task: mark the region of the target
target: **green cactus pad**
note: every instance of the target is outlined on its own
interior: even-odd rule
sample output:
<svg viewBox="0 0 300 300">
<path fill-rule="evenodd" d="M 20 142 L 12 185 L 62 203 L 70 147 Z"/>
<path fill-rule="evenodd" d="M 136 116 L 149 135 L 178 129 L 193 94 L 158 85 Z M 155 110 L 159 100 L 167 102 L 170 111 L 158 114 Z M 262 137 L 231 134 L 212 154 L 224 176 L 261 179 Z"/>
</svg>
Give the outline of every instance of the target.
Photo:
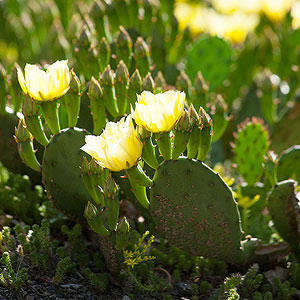
<svg viewBox="0 0 300 300">
<path fill-rule="evenodd" d="M 280 153 L 286 149 L 294 145 L 300 144 L 300 133 L 299 135 L 300 127 L 300 102 L 296 102 L 292 108 L 288 111 L 280 121 L 276 124 L 274 126 L 271 138 L 272 144 L 272 148 L 275 152 Z"/>
<path fill-rule="evenodd" d="M 157 170 L 154 176 L 150 195 L 151 199 L 150 204 L 150 208 L 156 227 L 157 232 L 167 239 L 172 244 L 188 252 L 193 255 L 198 255 L 212 258 L 225 260 L 234 264 L 241 262 L 242 254 L 240 242 L 242 235 L 240 223 L 240 218 L 237 206 L 230 189 L 218 174 L 211 169 L 202 162 L 188 159 L 184 157 L 181 157 L 177 160 L 164 161 Z"/>
<path fill-rule="evenodd" d="M 242 123 L 238 127 L 238 132 L 234 134 L 235 138 L 235 142 L 232 146 L 234 150 L 235 156 L 235 160 L 237 164 L 238 170 L 245 180 L 249 185 L 253 185 L 259 181 L 264 172 L 263 167 L 264 157 L 267 153 L 269 144 L 268 132 L 264 126 L 263 121 L 259 119 L 253 117 L 250 122 L 248 118 Z"/>
<path fill-rule="evenodd" d="M 299 251 L 299 247 L 300 237 L 299 233 L 300 225 L 300 210 L 299 201 L 296 196 L 295 191 L 297 183 L 293 180 L 287 180 L 279 183 L 272 189 L 268 197 L 268 202 L 267 207 L 273 221 L 276 229 L 280 234 L 291 246 Z"/>
<path fill-rule="evenodd" d="M 204 35 L 196 41 L 190 49 L 187 55 L 187 62 L 186 71 L 190 78 L 195 78 L 196 74 L 200 70 L 204 77 L 209 83 L 210 89 L 214 89 L 222 85 L 223 81 L 227 78 L 230 68 L 230 64 L 232 55 L 232 50 L 228 43 L 222 39 L 217 37 L 213 37 L 208 35 Z"/>
<path fill-rule="evenodd" d="M 277 172 L 277 177 L 279 181 L 285 180 L 288 179 L 293 179 L 299 182 L 300 182 L 300 145 L 296 145 L 292 147 L 291 147 L 283 152 L 279 157 L 278 167 Z"/>
<path fill-rule="evenodd" d="M 79 220 L 84 220 L 84 210 L 85 206 L 91 199 L 85 188 L 80 175 L 80 170 L 79 166 L 81 166 L 84 153 L 80 148 L 84 145 L 87 131 L 76 128 L 62 130 L 60 134 L 53 136 L 49 144 L 46 148 L 44 154 L 42 166 L 42 173 L 43 181 L 47 194 L 54 207 L 58 209 L 71 218 Z"/>
</svg>

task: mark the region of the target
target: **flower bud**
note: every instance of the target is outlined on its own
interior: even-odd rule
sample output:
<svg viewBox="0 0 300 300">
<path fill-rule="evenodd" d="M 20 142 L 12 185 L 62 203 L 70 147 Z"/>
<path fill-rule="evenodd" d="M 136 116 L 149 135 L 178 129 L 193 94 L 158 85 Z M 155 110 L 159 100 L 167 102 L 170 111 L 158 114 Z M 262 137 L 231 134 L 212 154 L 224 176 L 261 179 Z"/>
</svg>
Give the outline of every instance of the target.
<svg viewBox="0 0 300 300">
<path fill-rule="evenodd" d="M 23 142 L 30 141 L 32 140 L 32 136 L 29 131 L 28 131 L 24 122 L 24 119 L 20 119 L 18 125 L 15 129 L 15 137 L 16 141 L 20 143 Z"/>
<path fill-rule="evenodd" d="M 105 69 L 100 79 L 101 85 L 103 88 L 103 96 L 107 110 L 114 117 L 118 117 L 119 113 L 115 96 L 114 81 L 115 81 L 114 77 L 114 72 L 111 68 L 109 64 Z"/>
<path fill-rule="evenodd" d="M 105 15 L 105 6 L 101 0 L 96 0 L 94 1 L 89 13 L 90 17 L 94 19 L 94 21 L 95 21 L 104 17 Z"/>
<path fill-rule="evenodd" d="M 25 117 L 29 117 L 38 115 L 39 111 L 39 106 L 33 101 L 32 100 L 29 95 L 25 95 L 23 100 L 22 107 L 22 112 Z"/>
<path fill-rule="evenodd" d="M 148 72 L 143 82 L 143 88 L 146 92 L 147 91 L 153 92 L 155 87 L 155 84 L 153 79 L 150 73 L 151 72 Z"/>
<path fill-rule="evenodd" d="M 115 88 L 116 96 L 119 112 L 121 115 L 125 114 L 127 107 L 127 93 L 129 81 L 129 73 L 127 68 L 122 59 L 117 66 L 115 82 Z"/>
<path fill-rule="evenodd" d="M 121 234 L 125 234 L 129 233 L 130 229 L 130 225 L 128 221 L 126 220 L 128 219 L 124 216 L 118 224 L 117 228 L 117 232 Z"/>
<path fill-rule="evenodd" d="M 81 84 L 79 79 L 73 69 L 70 72 L 70 90 L 69 92 L 73 93 L 78 95 L 80 93 L 81 89 Z"/>
<path fill-rule="evenodd" d="M 118 188 L 114 180 L 111 175 L 110 173 L 109 175 L 106 179 L 104 183 L 104 187 L 103 189 L 105 197 L 111 198 L 115 198 L 116 193 Z"/>
<path fill-rule="evenodd" d="M 93 77 L 92 76 L 88 91 L 88 96 L 90 100 L 90 107 L 92 115 L 94 128 L 93 129 L 93 133 L 96 134 L 100 134 L 102 131 L 104 127 L 106 122 L 105 111 L 105 103 L 103 97 L 103 91 L 101 87 L 99 82 Z"/>
<path fill-rule="evenodd" d="M 20 119 L 17 128 L 15 128 L 15 134 L 14 138 L 17 143 L 18 149 L 19 154 L 24 163 L 34 170 L 40 172 L 41 168 L 40 164 L 36 158 L 34 148 L 33 150 L 32 136 L 28 130 L 27 129 L 23 119 Z"/>
<path fill-rule="evenodd" d="M 137 94 L 140 94 L 142 91 L 142 80 L 139 72 L 137 68 L 134 73 L 132 75 L 129 81 L 128 96 L 128 104 L 127 113 L 130 113 L 130 107 L 135 108 L 135 103 L 137 99 Z"/>
<path fill-rule="evenodd" d="M 32 100 L 29 95 L 25 95 L 23 100 L 22 107 L 22 112 L 24 116 L 26 125 L 27 128 L 34 137 L 41 145 L 46 146 L 47 146 L 49 142 L 47 137 L 45 134 L 41 120 L 40 116 L 38 115 L 39 111 L 39 108 L 37 104 L 33 101 Z"/>
<path fill-rule="evenodd" d="M 211 145 L 213 132 L 213 125 L 211 117 L 205 111 L 202 107 L 200 107 L 199 114 L 201 122 L 200 139 L 198 152 L 197 159 L 201 161 L 204 161 L 209 151 Z"/>
<path fill-rule="evenodd" d="M 130 226 L 125 216 L 119 223 L 117 224 L 116 235 L 116 249 L 120 250 L 125 248 L 127 243 L 129 239 Z"/>
<path fill-rule="evenodd" d="M 134 47 L 134 51 L 136 63 L 137 68 L 138 68 L 141 75 L 143 77 L 149 72 L 150 68 L 150 63 L 149 48 L 147 44 L 143 39 L 142 37 L 138 37 Z"/>
<path fill-rule="evenodd" d="M 190 123 L 189 114 L 187 110 L 188 109 L 184 109 L 183 113 L 175 128 L 176 130 L 184 132 L 187 131 L 189 131 L 190 127 Z"/>
<path fill-rule="evenodd" d="M 80 108 L 81 94 L 80 95 L 81 87 L 80 81 L 79 79 L 75 73 L 73 69 L 70 72 L 70 89 L 68 93 L 66 94 L 65 98 L 65 102 L 67 110 L 68 118 L 68 126 L 71 128 L 76 126 L 78 120 Z"/>
<path fill-rule="evenodd" d="M 197 95 L 205 95 L 209 90 L 209 83 L 205 81 L 205 80 L 201 72 L 199 71 L 198 71 L 194 81 L 195 83 L 195 91 Z"/>
<path fill-rule="evenodd" d="M 97 215 L 97 211 L 98 213 L 97 207 L 94 205 L 89 201 L 86 206 L 85 209 L 84 214 L 87 220 L 91 220 L 95 218 Z"/>
<path fill-rule="evenodd" d="M 209 84 L 207 83 L 203 77 L 202 73 L 199 71 L 198 71 L 194 81 L 194 91 L 196 98 L 194 101 L 195 106 L 198 107 L 203 106 L 201 107 L 206 107 L 207 103 L 209 88 Z"/>
<path fill-rule="evenodd" d="M 186 94 L 186 95 L 190 96 L 191 95 L 192 85 L 191 81 L 187 74 L 182 70 L 177 78 L 176 85 L 176 87 L 180 90 L 184 91 Z"/>
<path fill-rule="evenodd" d="M 110 60 L 111 50 L 110 46 L 105 37 L 103 37 L 100 43 L 98 50 L 99 61 L 100 71 L 103 72 L 107 65 L 108 65 Z"/>
<path fill-rule="evenodd" d="M 159 71 L 156 76 L 154 80 L 156 89 L 160 89 L 161 91 L 165 90 L 165 88 L 167 84 L 162 72 L 160 71 Z"/>
<path fill-rule="evenodd" d="M 209 114 L 205 112 L 205 110 L 201 107 L 200 106 L 199 115 L 200 121 L 203 126 L 201 127 L 203 128 L 207 127 L 211 127 L 212 129 L 213 123 L 212 125 L 212 120 Z"/>
<path fill-rule="evenodd" d="M 78 46 L 84 47 L 85 48 L 89 48 L 91 43 L 90 41 L 91 35 L 91 34 L 87 26 L 88 25 L 84 25 L 80 33 L 79 37 L 77 41 Z"/>
<path fill-rule="evenodd" d="M 193 105 L 194 104 L 191 104 L 188 111 L 188 116 L 190 123 L 190 127 L 193 128 L 195 126 L 199 126 L 200 122 L 200 119 L 198 114 Z"/>
<path fill-rule="evenodd" d="M 129 74 L 128 69 L 125 63 L 121 60 L 118 65 L 117 67 L 116 74 L 116 82 L 118 82 L 127 85 L 129 82 Z"/>
<path fill-rule="evenodd" d="M 129 67 L 130 65 L 131 59 L 132 45 L 132 41 L 128 33 L 123 26 L 119 26 L 119 31 L 116 38 L 116 42 L 117 62 L 121 60 L 123 60 L 125 64 Z"/>
<path fill-rule="evenodd" d="M 92 77 L 89 85 L 88 92 L 88 97 L 93 100 L 97 101 L 103 94 L 103 92 L 99 82 L 93 77 Z"/>
</svg>

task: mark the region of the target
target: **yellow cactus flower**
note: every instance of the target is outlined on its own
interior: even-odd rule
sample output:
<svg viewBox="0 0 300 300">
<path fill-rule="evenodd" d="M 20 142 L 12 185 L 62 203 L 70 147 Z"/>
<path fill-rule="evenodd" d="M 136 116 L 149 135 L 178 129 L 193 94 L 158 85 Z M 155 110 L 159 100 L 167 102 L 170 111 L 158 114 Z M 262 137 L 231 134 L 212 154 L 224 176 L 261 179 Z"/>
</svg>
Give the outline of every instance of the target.
<svg viewBox="0 0 300 300">
<path fill-rule="evenodd" d="M 272 21 L 274 22 L 278 22 L 282 20 L 290 9 L 295 1 L 296 0 L 275 0 L 277 1 L 271 0 L 262 0 L 262 10 L 267 17 Z"/>
<path fill-rule="evenodd" d="M 206 7 L 202 5 L 191 5 L 184 3 L 177 3 L 175 11 L 175 14 L 178 20 L 180 29 L 182 30 L 188 25 L 192 34 L 196 35 L 202 32 L 207 33 L 213 36 L 215 35 L 221 38 L 224 38 L 233 43 L 239 43 L 244 42 L 248 33 L 253 31 L 259 22 L 259 18 L 258 14 L 249 14 L 250 8 L 246 7 L 245 0 L 241 2 L 234 0 L 229 0 L 224 2 L 217 0 L 213 3 L 219 6 L 224 5 L 229 8 L 228 14 L 222 14 L 211 8 Z M 251 3 L 258 2 L 258 0 L 251 0 Z M 255 11 L 259 10 L 257 5 Z"/>
<path fill-rule="evenodd" d="M 251 198 L 248 196 L 246 196 L 242 195 L 241 186 L 239 185 L 238 184 L 236 192 L 234 192 L 234 197 L 237 199 L 238 205 L 244 209 L 247 209 L 254 205 L 260 199 L 260 195 L 256 195 L 252 198 Z"/>
<path fill-rule="evenodd" d="M 131 168 L 136 164 L 142 153 L 142 143 L 138 138 L 132 121 L 131 114 L 126 119 L 123 117 L 118 123 L 112 122 L 108 122 L 103 132 L 100 136 L 87 135 L 85 139 L 86 144 L 81 149 L 96 159 L 99 165 L 112 171 L 119 171 Z"/>
<path fill-rule="evenodd" d="M 226 176 L 225 173 L 225 168 L 222 164 L 218 163 L 214 166 L 213 170 L 218 173 L 219 173 L 219 174 L 228 186 L 232 186 L 234 182 L 235 179 L 232 177 Z"/>
<path fill-rule="evenodd" d="M 292 28 L 295 29 L 299 29 L 300 27 L 300 1 L 296 1 L 298 2 L 295 2 L 291 9 L 292 23 Z"/>
<path fill-rule="evenodd" d="M 221 13 L 226 14 L 230 14 L 239 10 L 239 0 L 213 0 L 212 2 L 214 7 Z"/>
<path fill-rule="evenodd" d="M 224 38 L 228 39 L 233 43 L 239 43 L 244 42 L 249 32 L 253 32 L 259 21 L 259 17 L 256 15 L 247 15 L 240 13 L 236 13 L 230 16 L 226 16 L 225 19 L 223 32 Z"/>
<path fill-rule="evenodd" d="M 261 8 L 261 0 L 213 0 L 212 3 L 216 10 L 221 13 L 224 14 L 231 14 L 236 12 L 240 12 L 248 14 L 255 14 L 260 12 Z"/>
<path fill-rule="evenodd" d="M 233 43 L 239 43 L 244 42 L 248 33 L 253 31 L 257 25 L 259 21 L 258 15 L 249 15 L 242 13 L 237 12 L 233 14 L 229 15 L 222 15 L 212 11 L 211 15 L 207 15 L 206 27 L 207 25 L 206 32 L 212 35 L 216 35 L 221 38 L 225 38 Z"/>
<path fill-rule="evenodd" d="M 153 94 L 148 91 L 144 91 L 141 95 L 137 95 L 138 99 L 135 110 L 132 113 L 134 118 L 137 125 L 142 127 L 151 132 L 156 133 L 167 132 L 171 130 L 176 124 L 182 116 L 184 106 L 185 98 L 185 93 L 177 91 L 169 91 L 162 93 L 157 94 Z"/>
<path fill-rule="evenodd" d="M 205 25 L 205 16 L 207 13 L 208 10 L 210 10 L 202 5 L 191 5 L 187 3 L 176 3 L 175 10 L 175 15 L 179 23 L 179 27 L 182 32 L 187 26 L 189 27 L 192 34 L 195 35 L 199 34 L 199 33 L 204 31 Z"/>
<path fill-rule="evenodd" d="M 25 77 L 23 74 L 22 70 L 18 68 L 18 80 L 21 87 L 25 94 L 28 94 L 33 100 L 40 101 L 49 101 L 57 99 L 61 97 L 66 94 L 69 89 L 70 79 L 70 74 L 69 69 L 67 63 L 68 63 L 67 59 L 62 61 L 57 61 L 48 67 L 46 71 L 41 70 L 37 65 L 26 64 L 25 69 Z"/>
</svg>

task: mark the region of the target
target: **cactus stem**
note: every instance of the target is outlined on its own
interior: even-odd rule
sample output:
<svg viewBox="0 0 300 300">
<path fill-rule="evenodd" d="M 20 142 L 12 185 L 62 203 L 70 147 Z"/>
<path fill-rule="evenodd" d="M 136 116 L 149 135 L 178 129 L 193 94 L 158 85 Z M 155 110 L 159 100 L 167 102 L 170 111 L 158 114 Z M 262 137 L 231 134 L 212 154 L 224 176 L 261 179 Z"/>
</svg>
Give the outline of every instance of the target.
<svg viewBox="0 0 300 300">
<path fill-rule="evenodd" d="M 159 150 L 165 161 L 166 160 L 170 160 L 171 158 L 171 148 L 170 133 L 168 132 L 164 132 L 166 133 L 156 133 L 155 135 Z"/>
<path fill-rule="evenodd" d="M 54 135 L 59 134 L 60 130 L 60 128 L 58 116 L 58 110 L 57 101 L 55 100 L 53 101 L 48 101 L 40 102 L 41 107 L 43 114 L 44 117 L 51 131 Z"/>
</svg>

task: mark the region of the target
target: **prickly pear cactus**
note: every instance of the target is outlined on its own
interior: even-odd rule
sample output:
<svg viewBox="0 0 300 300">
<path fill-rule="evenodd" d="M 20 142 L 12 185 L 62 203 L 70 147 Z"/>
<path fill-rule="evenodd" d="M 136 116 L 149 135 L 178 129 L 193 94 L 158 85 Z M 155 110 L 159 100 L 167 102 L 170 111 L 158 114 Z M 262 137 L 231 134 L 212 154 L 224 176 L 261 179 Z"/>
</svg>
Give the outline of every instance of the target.
<svg viewBox="0 0 300 300">
<path fill-rule="evenodd" d="M 226 78 L 229 72 L 231 58 L 232 56 L 232 50 L 228 43 L 222 39 L 215 37 L 205 35 L 194 42 L 187 55 L 187 65 L 186 70 L 190 78 L 194 78 L 199 70 L 202 72 L 204 79 L 208 81 L 209 85 L 212 90 L 220 86 Z"/>
<path fill-rule="evenodd" d="M 271 138 L 272 144 L 272 149 L 278 153 L 280 153 L 295 144 L 300 144 L 300 137 L 299 133 L 300 127 L 300 102 L 296 102 L 293 107 L 293 108 L 288 111 L 280 121 L 276 124 L 274 126 Z M 290 129 L 293 128 L 293 130 Z"/>
<path fill-rule="evenodd" d="M 297 184 L 294 180 L 287 180 L 279 183 L 272 189 L 268 197 L 268 203 L 267 207 L 274 223 L 275 227 L 282 237 L 295 249 L 299 252 L 300 232 L 300 208 L 299 201 L 296 196 L 295 191 Z"/>
<path fill-rule="evenodd" d="M 259 181 L 264 172 L 262 163 L 264 162 L 264 157 L 268 151 L 269 143 L 268 132 L 264 126 L 263 121 L 259 119 L 253 117 L 250 122 L 248 118 L 242 123 L 238 127 L 238 131 L 234 134 L 235 140 L 232 146 L 234 150 L 235 160 L 237 164 L 238 170 L 245 180 L 249 185 L 253 185 Z"/>
<path fill-rule="evenodd" d="M 212 258 L 225 260 L 232 263 L 238 263 L 241 259 L 242 252 L 240 243 L 242 235 L 239 214 L 236 203 L 230 189 L 220 176 L 202 162 L 181 157 L 177 160 L 164 161 L 157 170 L 154 176 L 151 191 L 150 209 L 158 232 L 176 246 L 194 255 L 199 255 Z"/>
<path fill-rule="evenodd" d="M 277 173 L 277 177 L 279 181 L 281 181 L 287 179 L 294 179 L 299 182 L 300 182 L 300 145 L 295 145 L 282 152 L 279 158 Z"/>
<path fill-rule="evenodd" d="M 62 130 L 60 134 L 53 136 L 49 144 L 46 148 L 44 154 L 42 166 L 42 171 L 43 183 L 47 192 L 47 196 L 53 203 L 54 207 L 60 210 L 65 214 L 75 219 L 83 220 L 84 209 L 87 203 L 90 199 L 89 195 L 86 191 L 81 179 L 79 166 L 81 166 L 84 153 L 80 148 L 84 145 L 85 139 L 87 132 L 84 130 L 76 128 L 69 128 L 71 129 Z"/>
</svg>

